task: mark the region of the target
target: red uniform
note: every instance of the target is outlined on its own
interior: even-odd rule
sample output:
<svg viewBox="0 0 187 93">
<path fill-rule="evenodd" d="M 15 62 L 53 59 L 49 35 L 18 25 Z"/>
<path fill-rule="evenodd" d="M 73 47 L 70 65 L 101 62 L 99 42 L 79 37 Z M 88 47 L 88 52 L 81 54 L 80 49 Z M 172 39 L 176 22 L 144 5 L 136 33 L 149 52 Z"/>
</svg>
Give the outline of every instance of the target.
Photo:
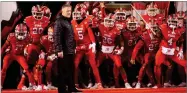
<svg viewBox="0 0 187 93">
<path fill-rule="evenodd" d="M 102 39 L 101 46 L 102 44 L 101 49 L 101 51 L 98 56 L 97 63 L 98 67 L 101 64 L 104 59 L 104 58 L 108 58 L 108 57 L 112 59 L 115 64 L 115 67 L 116 65 L 119 71 L 120 69 L 120 72 L 124 81 L 127 82 L 128 82 L 127 80 L 126 73 L 123 68 L 121 63 L 121 59 L 120 55 L 113 54 L 115 53 L 113 51 L 117 45 L 115 43 L 116 38 L 122 33 L 115 27 L 111 28 L 112 29 L 105 27 L 102 23 L 101 25 L 100 23 L 99 28 L 102 38 L 101 41 Z M 115 70 L 117 69 L 113 69 Z M 113 71 L 115 72 L 117 71 Z"/>
<path fill-rule="evenodd" d="M 99 72 L 96 65 L 95 58 L 95 53 L 92 52 L 92 49 L 89 49 L 89 46 L 93 43 L 95 43 L 95 39 L 92 31 L 90 27 L 89 26 L 88 21 L 89 23 L 90 19 L 86 19 L 88 18 L 84 19 L 79 25 L 76 20 L 72 20 L 72 22 L 71 22 L 73 26 L 74 33 L 74 37 L 76 41 L 76 47 L 75 64 L 75 84 L 78 84 L 78 66 L 83 56 L 86 55 L 88 58 L 90 64 L 93 70 L 94 75 L 96 79 L 97 84 L 98 83 L 102 82 L 100 80 Z"/>
<path fill-rule="evenodd" d="M 26 17 L 24 21 L 25 21 L 26 24 L 29 28 L 29 32 L 31 36 L 32 40 L 32 43 L 35 44 L 39 44 L 40 43 L 40 39 L 43 34 L 44 29 L 48 26 L 49 20 L 50 19 L 44 16 L 43 17 L 41 20 L 36 20 L 33 16 L 29 16 L 27 17 Z"/>
<path fill-rule="evenodd" d="M 159 88 L 161 84 L 160 82 L 161 70 L 160 65 L 168 58 L 172 60 L 180 65 L 184 67 L 186 67 L 186 60 L 182 60 L 184 59 L 180 60 L 177 56 L 176 45 L 176 43 L 182 34 L 184 33 L 185 29 L 183 28 L 178 28 L 174 29 L 174 32 L 170 27 L 169 28 L 167 24 L 164 24 L 160 26 L 162 32 L 163 38 L 160 44 L 160 47 L 157 53 L 156 54 L 156 62 L 155 73 L 158 84 L 158 86 Z"/>
<path fill-rule="evenodd" d="M 34 79 L 28 69 L 28 65 L 24 56 L 24 51 L 23 51 L 25 46 L 29 43 L 30 43 L 30 41 L 29 37 L 28 37 L 23 40 L 17 40 L 14 33 L 10 33 L 7 39 L 5 44 L 3 45 L 1 50 L 1 54 L 4 54 L 5 50 L 9 47 L 10 47 L 10 51 L 6 54 L 3 60 L 3 67 L 1 73 L 1 84 L 3 85 L 5 77 L 6 77 L 6 72 L 11 63 L 15 60 L 19 63 L 26 72 L 27 76 L 28 76 L 29 80 L 30 83 L 34 84 Z"/>
<path fill-rule="evenodd" d="M 51 60 L 47 60 L 47 57 L 53 54 L 55 54 L 55 48 L 52 41 L 51 43 L 48 39 L 48 35 L 45 35 L 44 37 L 43 35 L 40 41 L 40 42 L 44 48 L 45 49 L 46 57 L 44 58 L 39 58 L 39 60 L 37 64 L 37 65 L 42 67 L 43 68 L 47 62 L 46 69 L 46 77 L 47 83 L 51 83 L 51 71 L 52 67 L 56 62 L 55 61 L 57 60 L 49 61 Z M 41 77 L 42 79 L 41 74 L 42 74 L 41 72 L 40 75 L 38 75 L 39 82 L 38 80 L 39 85 L 43 84 L 42 83 Z"/>
<path fill-rule="evenodd" d="M 40 39 L 43 34 L 44 29 L 48 26 L 49 20 L 49 18 L 48 18 L 44 16 L 43 16 L 41 20 L 36 20 L 33 16 L 29 16 L 25 18 L 25 22 L 26 24 L 29 28 L 29 32 L 32 39 L 32 43 L 27 46 L 27 51 L 28 55 L 27 56 L 27 60 L 31 60 L 31 56 L 33 52 L 34 51 L 38 53 L 38 55 L 40 51 L 40 47 L 38 46 L 40 43 Z M 30 63 L 32 63 L 32 64 L 36 62 L 34 61 Z"/>
<path fill-rule="evenodd" d="M 120 30 L 121 30 L 125 29 L 126 25 L 125 21 L 116 21 L 115 24 L 116 28 Z"/>
<path fill-rule="evenodd" d="M 124 42 L 125 47 L 126 47 L 124 51 L 128 51 L 127 52 L 123 52 L 122 56 L 123 56 L 124 59 L 122 60 L 130 61 L 130 58 L 132 58 L 128 55 L 132 55 L 132 50 L 133 52 L 134 47 L 138 41 L 140 34 L 139 35 L 140 29 L 141 28 L 137 28 L 137 30 L 135 31 L 131 31 L 127 30 L 127 27 L 126 29 L 122 31 L 122 33 L 125 43 Z"/>
<path fill-rule="evenodd" d="M 138 81 L 141 82 L 145 72 L 145 70 L 152 84 L 154 84 L 154 80 L 152 71 L 149 65 L 150 62 L 154 60 L 155 56 L 156 53 L 159 47 L 160 39 L 156 37 L 153 39 L 151 39 L 150 35 L 149 37 L 149 32 L 146 30 L 147 31 L 143 32 L 141 38 L 143 39 L 140 39 L 134 48 L 132 54 L 131 60 L 135 60 L 135 59 L 137 55 L 140 50 L 144 46 L 146 53 L 144 56 L 144 61 L 145 61 L 142 66 L 139 72 Z"/>
</svg>

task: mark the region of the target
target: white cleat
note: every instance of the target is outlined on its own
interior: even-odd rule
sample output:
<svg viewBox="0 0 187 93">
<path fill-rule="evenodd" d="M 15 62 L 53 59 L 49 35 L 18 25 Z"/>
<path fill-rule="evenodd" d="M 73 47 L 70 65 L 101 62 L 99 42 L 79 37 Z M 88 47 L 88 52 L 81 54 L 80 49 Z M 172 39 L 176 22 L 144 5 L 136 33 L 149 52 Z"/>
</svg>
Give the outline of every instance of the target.
<svg viewBox="0 0 187 93">
<path fill-rule="evenodd" d="M 53 86 L 50 84 L 49 84 L 46 86 L 46 90 L 57 90 L 57 87 Z"/>
<path fill-rule="evenodd" d="M 172 85 L 168 82 L 166 83 L 164 83 L 164 87 L 171 87 Z"/>
<path fill-rule="evenodd" d="M 130 84 L 129 83 L 125 83 L 125 88 L 130 89 L 132 88 Z"/>
<path fill-rule="evenodd" d="M 28 86 L 27 90 L 34 90 L 38 87 L 35 85 L 29 84 L 29 88 Z"/>
<path fill-rule="evenodd" d="M 151 87 L 152 85 L 153 84 L 149 83 L 148 82 L 147 87 Z"/>
<path fill-rule="evenodd" d="M 154 86 L 151 88 L 157 89 L 159 87 L 155 85 L 156 86 Z"/>
<path fill-rule="evenodd" d="M 24 86 L 20 89 L 23 90 L 28 90 L 26 86 Z"/>
<path fill-rule="evenodd" d="M 39 84 L 35 90 L 36 91 L 41 91 L 42 90 L 42 86 L 40 85 Z"/>
<path fill-rule="evenodd" d="M 42 89 L 42 87 L 43 86 L 39 85 L 33 90 L 37 91 L 41 91 Z"/>
<path fill-rule="evenodd" d="M 87 87 L 87 88 L 91 88 L 93 85 L 93 83 L 89 83 Z"/>
<path fill-rule="evenodd" d="M 187 86 L 185 82 L 183 82 L 179 84 L 178 87 L 186 87 Z"/>
<path fill-rule="evenodd" d="M 89 89 L 103 89 L 102 84 L 100 83 L 95 83 L 95 85 Z"/>
<path fill-rule="evenodd" d="M 141 83 L 138 82 L 135 87 L 137 89 L 141 88 Z"/>
</svg>

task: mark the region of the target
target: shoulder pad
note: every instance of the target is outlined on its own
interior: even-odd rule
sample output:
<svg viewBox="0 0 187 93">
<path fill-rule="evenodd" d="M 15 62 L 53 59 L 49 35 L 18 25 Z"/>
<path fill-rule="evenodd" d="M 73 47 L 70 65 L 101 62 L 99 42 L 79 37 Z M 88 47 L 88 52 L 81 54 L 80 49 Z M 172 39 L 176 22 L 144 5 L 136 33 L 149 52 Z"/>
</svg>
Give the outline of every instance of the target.
<svg viewBox="0 0 187 93">
<path fill-rule="evenodd" d="M 32 16 L 28 16 L 24 19 L 24 23 L 27 23 L 25 22 L 31 20 Z"/>
<path fill-rule="evenodd" d="M 9 40 L 14 37 L 15 37 L 15 33 L 10 33 L 7 38 L 7 40 Z"/>
</svg>

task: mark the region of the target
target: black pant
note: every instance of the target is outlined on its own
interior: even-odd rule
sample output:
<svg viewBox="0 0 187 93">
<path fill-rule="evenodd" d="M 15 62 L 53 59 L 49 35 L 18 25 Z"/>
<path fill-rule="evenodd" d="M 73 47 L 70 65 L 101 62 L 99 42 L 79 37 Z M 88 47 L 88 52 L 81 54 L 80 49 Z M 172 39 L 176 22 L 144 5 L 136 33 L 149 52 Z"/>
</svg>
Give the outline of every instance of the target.
<svg viewBox="0 0 187 93">
<path fill-rule="evenodd" d="M 67 54 L 66 56 L 65 54 L 63 58 L 58 58 L 58 74 L 59 72 L 58 78 L 58 82 L 57 80 L 58 84 L 58 93 L 64 93 L 66 90 L 67 92 L 66 87 L 67 86 L 68 86 L 68 90 L 70 90 L 74 88 L 75 88 L 74 79 L 73 80 L 74 70 L 74 55 L 72 54 Z"/>
</svg>

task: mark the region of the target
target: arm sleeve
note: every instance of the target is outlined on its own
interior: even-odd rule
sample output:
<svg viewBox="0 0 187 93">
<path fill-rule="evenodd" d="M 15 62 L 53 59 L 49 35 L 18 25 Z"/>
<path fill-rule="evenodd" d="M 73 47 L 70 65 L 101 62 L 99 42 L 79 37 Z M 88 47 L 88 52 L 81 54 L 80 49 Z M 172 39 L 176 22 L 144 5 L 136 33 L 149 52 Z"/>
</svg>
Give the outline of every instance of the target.
<svg viewBox="0 0 187 93">
<path fill-rule="evenodd" d="M 44 28 L 47 27 L 50 22 L 49 18 L 45 17 L 44 26 Z"/>
<path fill-rule="evenodd" d="M 132 53 L 131 59 L 135 60 L 136 57 L 139 51 L 142 47 L 144 44 L 145 43 L 141 40 L 139 40 L 137 44 L 135 46 Z"/>
<path fill-rule="evenodd" d="M 54 27 L 54 41 L 55 51 L 58 52 L 62 51 L 62 44 L 61 40 L 62 36 L 62 32 L 63 28 L 60 22 L 60 20 L 56 20 Z"/>
<path fill-rule="evenodd" d="M 105 8 L 106 7 L 101 7 L 101 9 L 102 19 L 104 19 L 106 15 Z"/>
<path fill-rule="evenodd" d="M 90 40 L 93 42 L 91 43 L 95 43 L 95 38 L 92 30 L 89 26 L 88 28 L 88 34 L 90 38 Z"/>
</svg>

